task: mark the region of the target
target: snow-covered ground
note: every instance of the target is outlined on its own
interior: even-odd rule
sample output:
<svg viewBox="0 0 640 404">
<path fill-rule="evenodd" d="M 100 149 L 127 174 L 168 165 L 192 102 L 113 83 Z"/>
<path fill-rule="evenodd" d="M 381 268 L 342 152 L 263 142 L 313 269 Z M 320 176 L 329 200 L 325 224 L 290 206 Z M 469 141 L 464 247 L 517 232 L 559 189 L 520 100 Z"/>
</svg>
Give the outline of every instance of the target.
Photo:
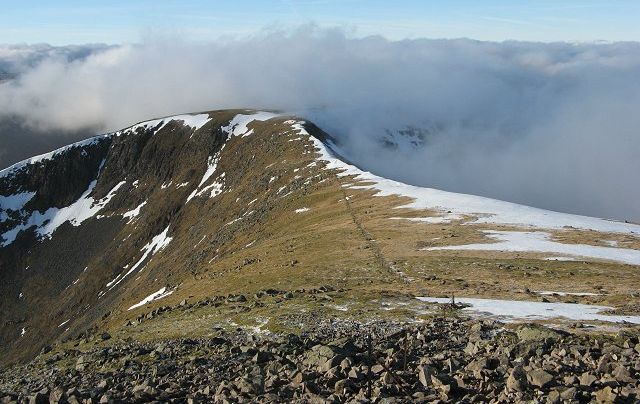
<svg viewBox="0 0 640 404">
<path fill-rule="evenodd" d="M 26 203 L 32 199 L 36 192 L 24 192 L 16 194 L 5 196 L 0 195 L 0 212 L 5 211 L 18 211 L 22 209 Z"/>
<path fill-rule="evenodd" d="M 129 132 L 135 132 L 142 128 L 146 130 L 157 128 L 154 133 L 156 133 L 169 123 L 173 121 L 181 121 L 183 125 L 191 127 L 193 132 L 194 132 L 202 127 L 211 120 L 208 114 L 186 114 L 182 115 L 177 115 L 141 122 L 125 129 L 115 132 L 116 137 Z"/>
<path fill-rule="evenodd" d="M 251 135 L 254 131 L 252 129 L 248 129 L 247 125 L 254 121 L 265 121 L 280 116 L 280 114 L 263 111 L 245 114 L 238 114 L 230 121 L 228 125 L 221 129 L 228 133 L 230 137 L 234 136 L 238 136 L 242 137 Z"/>
<path fill-rule="evenodd" d="M 139 215 L 142 208 L 143 207 L 147 204 L 147 201 L 142 202 L 142 203 L 132 210 L 128 211 L 123 214 L 123 218 L 128 219 L 128 223 L 130 223 Z"/>
<path fill-rule="evenodd" d="M 174 291 L 167 291 L 167 287 L 164 287 L 159 290 L 153 293 L 146 297 L 138 303 L 135 304 L 129 307 L 128 310 L 132 310 L 136 308 L 140 307 L 155 300 L 158 300 L 167 296 L 171 295 Z"/>
<path fill-rule="evenodd" d="M 422 250 L 471 250 L 517 252 L 534 252 L 564 254 L 577 257 L 586 257 L 620 262 L 635 265 L 640 265 L 640 250 L 597 246 L 582 244 L 566 244 L 551 240 L 551 234 L 546 232 L 506 231 L 485 230 L 483 232 L 490 238 L 499 241 L 495 243 L 484 243 L 430 247 Z"/>
<path fill-rule="evenodd" d="M 210 197 L 212 198 L 220 194 L 224 185 L 223 181 L 225 176 L 224 172 L 218 176 L 217 180 L 207 186 L 202 187 L 213 175 L 216 171 L 220 156 L 226 143 L 218 152 L 208 158 L 207 167 L 199 184 L 198 185 L 187 198 L 186 202 L 188 202 L 196 196 L 201 196 L 210 190 Z"/>
<path fill-rule="evenodd" d="M 462 310 L 477 315 L 489 315 L 505 321 L 563 319 L 575 321 L 602 321 L 618 323 L 625 322 L 629 323 L 640 324 L 640 316 L 608 315 L 600 313 L 611 308 L 604 306 L 566 303 L 553 303 L 475 298 L 456 298 L 456 303 L 468 304 L 471 306 Z M 450 298 L 418 297 L 417 299 L 425 302 L 446 304 L 451 302 Z"/>
<path fill-rule="evenodd" d="M 0 222 L 7 220 L 10 212 L 17 212 L 22 210 L 25 204 L 26 204 L 35 196 L 35 192 L 23 192 L 18 194 L 8 195 L 0 195 Z"/>
<path fill-rule="evenodd" d="M 70 222 L 73 226 L 78 226 L 86 220 L 96 215 L 113 197 L 119 188 L 125 184 L 125 180 L 119 183 L 103 198 L 96 201 L 93 197 L 89 196 L 92 193 L 97 181 L 95 180 L 90 183 L 88 188 L 81 196 L 81 197 L 70 205 L 62 208 L 53 207 L 48 209 L 43 213 L 36 211 L 32 212 L 30 216 L 20 224 L 2 234 L 2 242 L 1 246 L 6 246 L 12 243 L 19 232 L 34 226 L 36 227 L 36 233 L 41 237 L 50 237 L 57 228 L 65 222 Z"/>
</svg>

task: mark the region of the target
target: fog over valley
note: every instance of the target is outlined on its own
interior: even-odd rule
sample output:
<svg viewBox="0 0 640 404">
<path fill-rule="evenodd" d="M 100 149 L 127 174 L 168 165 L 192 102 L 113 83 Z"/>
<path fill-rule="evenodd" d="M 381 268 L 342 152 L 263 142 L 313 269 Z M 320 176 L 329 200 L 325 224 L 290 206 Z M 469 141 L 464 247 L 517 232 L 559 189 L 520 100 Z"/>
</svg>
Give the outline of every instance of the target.
<svg viewBox="0 0 640 404">
<path fill-rule="evenodd" d="M 349 159 L 367 171 L 416 185 L 486 196 L 553 210 L 624 220 L 640 221 L 640 188 L 637 175 L 640 170 L 640 114 L 640 45 L 636 43 L 542 43 L 420 39 L 392 41 L 380 37 L 352 38 L 343 31 L 306 26 L 291 32 L 266 32 L 243 39 L 196 42 L 175 38 L 151 38 L 136 45 L 52 47 L 41 45 L 0 45 L 0 162 L 4 166 L 28 156 L 93 133 L 119 129 L 145 119 L 187 112 L 228 108 L 276 109 L 306 117 L 334 136 Z M 26 132 L 39 134 L 18 136 L 6 127 L 27 127 Z"/>
</svg>

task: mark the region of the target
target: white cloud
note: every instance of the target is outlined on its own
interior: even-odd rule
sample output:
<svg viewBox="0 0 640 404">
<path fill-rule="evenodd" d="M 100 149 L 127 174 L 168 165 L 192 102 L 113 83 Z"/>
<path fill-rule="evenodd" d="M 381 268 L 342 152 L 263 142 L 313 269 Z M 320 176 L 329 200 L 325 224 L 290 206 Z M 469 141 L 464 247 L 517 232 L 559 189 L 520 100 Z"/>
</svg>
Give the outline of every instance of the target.
<svg viewBox="0 0 640 404">
<path fill-rule="evenodd" d="M 241 40 L 198 43 L 164 39 L 136 45 L 102 49 L 80 59 L 44 58 L 24 71 L 18 79 L 0 84 L 0 114 L 21 116 L 34 126 L 70 130 L 89 126 L 114 129 L 157 116 L 212 109 L 247 107 L 288 110 L 313 120 L 339 140 L 355 162 L 377 173 L 416 184 L 495 197 L 542 207 L 592 215 L 640 220 L 640 190 L 635 173 L 640 172 L 640 113 L 640 43 L 592 44 L 493 42 L 462 40 L 419 40 L 389 41 L 379 37 L 352 39 L 337 30 L 305 29 L 289 33 L 268 33 Z M 379 140 L 387 130 L 395 131 L 410 126 L 431 129 L 422 147 L 389 150 Z"/>
</svg>

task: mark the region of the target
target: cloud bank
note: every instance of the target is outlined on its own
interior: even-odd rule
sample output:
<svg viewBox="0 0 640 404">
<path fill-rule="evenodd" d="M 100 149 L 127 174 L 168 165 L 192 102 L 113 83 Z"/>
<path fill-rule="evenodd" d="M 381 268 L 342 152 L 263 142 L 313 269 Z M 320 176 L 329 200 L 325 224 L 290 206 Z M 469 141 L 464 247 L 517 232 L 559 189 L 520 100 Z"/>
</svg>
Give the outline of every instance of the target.
<svg viewBox="0 0 640 404">
<path fill-rule="evenodd" d="M 286 110 L 310 119 L 337 138 L 352 161 L 372 172 L 413 184 L 482 195 L 555 210 L 640 222 L 640 43 L 587 44 L 502 42 L 498 43 L 463 40 L 419 40 L 389 41 L 380 37 L 353 39 L 338 30 L 321 30 L 307 27 L 295 32 L 271 32 L 239 40 L 197 43 L 165 38 L 134 45 L 86 49 L 81 58 L 43 57 L 21 69 L 18 77 L 0 84 L 0 117 L 18 117 L 39 130 L 111 130 L 157 116 L 212 109 L 244 107 Z"/>
</svg>

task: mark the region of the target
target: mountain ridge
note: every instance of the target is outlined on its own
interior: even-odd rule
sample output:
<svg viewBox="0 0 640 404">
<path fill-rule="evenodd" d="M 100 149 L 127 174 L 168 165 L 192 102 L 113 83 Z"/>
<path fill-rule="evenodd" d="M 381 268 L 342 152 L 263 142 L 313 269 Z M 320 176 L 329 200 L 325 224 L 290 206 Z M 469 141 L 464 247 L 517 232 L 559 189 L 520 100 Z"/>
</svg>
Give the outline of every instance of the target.
<svg viewBox="0 0 640 404">
<path fill-rule="evenodd" d="M 44 347 L 96 329 L 126 336 L 137 311 L 191 299 L 202 299 L 213 294 L 249 294 L 267 288 L 294 290 L 332 284 L 345 286 L 340 298 L 349 307 L 362 303 L 365 316 L 378 316 L 380 309 L 371 308 L 371 297 L 381 293 L 423 297 L 425 288 L 439 295 L 460 294 L 522 299 L 536 298 L 529 292 L 517 291 L 502 278 L 502 270 L 484 268 L 507 260 L 519 266 L 543 266 L 553 273 L 553 283 L 570 289 L 577 279 L 565 273 L 583 265 L 566 259 L 585 259 L 592 263 L 584 272 L 584 281 L 609 287 L 607 294 L 579 297 L 580 302 L 608 304 L 633 316 L 637 297 L 627 298 L 639 281 L 624 263 L 638 265 L 640 245 L 637 225 L 556 213 L 488 199 L 405 185 L 362 171 L 339 158 L 332 138 L 310 122 L 284 114 L 249 110 L 225 110 L 158 118 L 38 156 L 0 171 L 0 248 L 2 327 L 0 340 L 9 342 L 0 349 L 4 363 L 31 358 Z M 277 321 L 302 309 L 284 304 L 247 316 L 246 323 L 267 321 L 275 329 L 288 329 Z M 524 275 L 523 284 L 545 285 L 542 274 Z M 524 238 L 524 250 L 513 250 L 513 235 Z M 614 273 L 629 281 L 615 287 L 608 279 Z M 505 246 L 500 253 L 486 249 L 497 241 Z M 335 315 L 335 306 L 322 306 L 323 315 Z M 193 323 L 193 333 L 207 332 L 203 324 Z M 559 261 L 547 261 L 551 253 L 565 254 Z M 227 312 L 212 316 L 223 322 Z"/>
</svg>

